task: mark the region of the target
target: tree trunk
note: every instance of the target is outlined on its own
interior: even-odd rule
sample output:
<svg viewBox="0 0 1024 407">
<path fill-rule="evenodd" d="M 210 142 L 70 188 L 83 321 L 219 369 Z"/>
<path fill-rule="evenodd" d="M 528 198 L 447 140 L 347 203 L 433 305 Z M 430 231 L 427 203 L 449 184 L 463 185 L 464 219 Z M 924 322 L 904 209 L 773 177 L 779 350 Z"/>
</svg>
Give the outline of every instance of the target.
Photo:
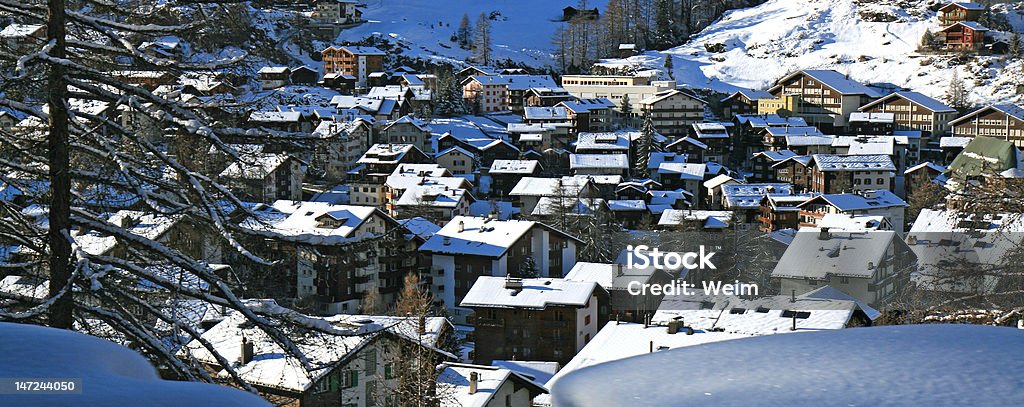
<svg viewBox="0 0 1024 407">
<path fill-rule="evenodd" d="M 64 294 L 58 297 L 49 308 L 49 322 L 52 327 L 68 329 L 72 327 L 73 298 L 70 287 L 65 290 L 72 273 L 71 264 L 71 247 L 68 237 L 70 233 L 70 190 L 68 113 L 66 104 L 67 86 L 65 79 L 65 69 L 61 64 L 50 63 L 47 85 L 47 95 L 49 111 L 48 160 L 51 191 L 48 238 L 50 252 L 49 257 L 50 274 L 49 279 L 49 293 L 52 298 L 64 289 Z M 49 11 L 47 33 L 48 41 L 56 43 L 49 53 L 53 58 L 66 58 L 65 27 L 65 0 L 48 0 Z"/>
</svg>

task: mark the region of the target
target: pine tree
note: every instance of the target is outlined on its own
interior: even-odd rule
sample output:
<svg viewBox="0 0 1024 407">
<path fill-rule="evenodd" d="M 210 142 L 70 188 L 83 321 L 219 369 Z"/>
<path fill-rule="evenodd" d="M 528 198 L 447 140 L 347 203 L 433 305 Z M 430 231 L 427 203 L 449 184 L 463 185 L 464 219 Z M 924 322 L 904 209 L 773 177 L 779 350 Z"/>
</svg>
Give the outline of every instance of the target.
<svg viewBox="0 0 1024 407">
<path fill-rule="evenodd" d="M 671 79 L 674 79 L 674 69 L 673 56 L 667 53 L 664 58 L 664 63 L 663 68 L 667 71 L 668 75 Z"/>
<path fill-rule="evenodd" d="M 632 126 L 632 108 L 630 99 L 628 94 L 624 94 L 619 106 L 620 106 L 621 113 L 624 123 L 628 126 Z"/>
<path fill-rule="evenodd" d="M 935 37 L 933 33 L 927 28 L 921 39 L 920 49 L 927 51 L 932 49 L 934 45 L 935 41 Z"/>
<path fill-rule="evenodd" d="M 648 177 L 648 166 L 653 143 L 653 139 L 656 132 L 651 115 L 645 113 L 642 129 L 641 127 L 640 137 L 637 141 L 637 155 L 635 165 L 635 169 L 638 177 Z"/>
<path fill-rule="evenodd" d="M 466 113 L 466 108 L 461 88 L 454 75 L 450 73 L 441 73 L 437 91 L 437 97 L 435 105 L 435 115 L 442 117 L 449 117 L 461 115 Z"/>
<path fill-rule="evenodd" d="M 473 37 L 473 61 L 482 65 L 487 65 L 491 62 L 492 52 L 490 20 L 485 13 L 481 13 L 477 20 L 475 33 Z"/>
<path fill-rule="evenodd" d="M 1021 41 L 1020 36 L 1018 32 L 1014 31 L 1011 37 L 1006 56 L 1010 59 L 1015 59 L 1021 57 Z"/>
<path fill-rule="evenodd" d="M 675 38 L 673 16 L 673 0 L 656 0 L 655 5 L 654 41 L 653 46 L 658 49 L 663 49 L 669 47 L 674 44 Z"/>
<path fill-rule="evenodd" d="M 963 111 L 969 107 L 968 94 L 965 84 L 959 77 L 958 73 L 955 70 L 952 76 L 945 95 L 945 103 L 958 110 Z"/>
<path fill-rule="evenodd" d="M 463 49 L 470 49 L 473 37 L 473 29 L 468 14 L 464 14 L 461 19 L 456 35 L 458 46 Z"/>
</svg>

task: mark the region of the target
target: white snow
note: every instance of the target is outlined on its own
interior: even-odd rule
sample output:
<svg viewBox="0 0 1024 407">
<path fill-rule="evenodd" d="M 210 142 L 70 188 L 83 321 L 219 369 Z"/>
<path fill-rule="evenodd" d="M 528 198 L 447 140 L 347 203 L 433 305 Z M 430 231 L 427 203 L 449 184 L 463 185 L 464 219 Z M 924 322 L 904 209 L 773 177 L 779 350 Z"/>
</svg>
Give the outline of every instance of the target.
<svg viewBox="0 0 1024 407">
<path fill-rule="evenodd" d="M 206 405 L 229 406 L 270 406 L 267 402 L 255 395 L 229 387 L 193 382 L 161 380 L 156 369 L 140 355 L 129 349 L 105 340 L 70 331 L 25 324 L 4 323 L 0 324 L 0 377 L 14 378 L 81 379 L 79 394 L 46 394 L 12 393 L 3 395 L 0 404 L 13 406 L 108 405 L 123 405 L 129 400 L 135 404 L 151 406 L 195 406 Z"/>
<path fill-rule="evenodd" d="M 550 305 L 585 306 L 600 286 L 594 282 L 578 281 L 556 278 L 527 278 L 515 281 L 521 282 L 521 288 L 506 288 L 506 277 L 480 276 L 461 302 L 460 306 L 469 308 L 480 307 L 514 308 L 529 309 L 544 309 Z"/>
<path fill-rule="evenodd" d="M 1024 401 L 1021 373 L 1024 368 L 1024 359 L 1014 357 L 1024 345 L 1024 334 L 1012 328 L 969 325 L 917 325 L 850 329 L 807 333 L 798 335 L 776 335 L 731 341 L 662 352 L 600 365 L 561 377 L 552 388 L 554 405 L 565 407 L 700 405 L 731 406 L 769 405 L 846 405 L 864 406 L 887 405 L 1021 405 Z"/>
</svg>

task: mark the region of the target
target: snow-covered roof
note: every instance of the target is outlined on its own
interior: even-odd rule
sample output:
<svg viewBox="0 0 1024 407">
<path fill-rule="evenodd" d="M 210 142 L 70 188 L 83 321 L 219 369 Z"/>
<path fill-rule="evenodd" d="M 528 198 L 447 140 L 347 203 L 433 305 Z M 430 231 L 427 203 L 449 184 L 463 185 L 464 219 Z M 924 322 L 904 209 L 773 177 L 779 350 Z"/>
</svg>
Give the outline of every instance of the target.
<svg viewBox="0 0 1024 407">
<path fill-rule="evenodd" d="M 704 222 L 704 228 L 713 229 L 718 229 L 728 227 L 735 214 L 731 211 L 688 210 L 668 209 L 663 212 L 658 222 L 658 226 L 679 226 L 689 222 Z"/>
<path fill-rule="evenodd" d="M 953 7 L 959 7 L 968 10 L 976 10 L 981 11 L 985 10 L 985 6 L 981 4 L 974 2 L 952 2 L 939 9 L 944 11 L 946 9 Z"/>
<path fill-rule="evenodd" d="M 816 223 L 819 228 L 827 228 L 831 230 L 858 231 L 866 231 L 877 230 L 885 224 L 886 220 L 885 216 L 881 215 L 857 215 L 841 213 L 828 213 Z"/>
<path fill-rule="evenodd" d="M 684 163 L 688 160 L 688 155 L 669 152 L 651 152 L 648 161 L 648 169 L 657 169 L 661 163 L 670 162 Z"/>
<path fill-rule="evenodd" d="M 2 30 L 0 30 L 0 38 L 19 38 L 31 35 L 44 28 L 44 25 L 14 23 L 7 26 Z"/>
<path fill-rule="evenodd" d="M 887 257 L 887 252 L 894 243 L 902 245 L 902 241 L 894 231 L 872 231 L 868 232 L 832 231 L 823 232 L 822 228 L 806 227 L 800 229 L 772 272 L 772 277 L 826 279 L 830 276 L 840 276 L 864 278 L 870 278 L 875 275 L 877 268 L 882 266 Z"/>
<path fill-rule="evenodd" d="M 670 148 L 679 144 L 686 143 L 691 144 L 701 149 L 706 150 L 708 149 L 708 145 L 692 137 L 686 136 L 670 143 L 665 147 Z"/>
<path fill-rule="evenodd" d="M 590 112 L 594 110 L 604 110 L 616 107 L 614 102 L 606 98 L 595 98 L 593 99 L 580 99 L 576 101 L 567 101 L 561 102 L 558 104 L 575 113 L 583 113 Z"/>
<path fill-rule="evenodd" d="M 489 170 L 489 173 L 494 174 L 533 174 L 537 169 L 539 162 L 535 160 L 494 160 Z"/>
<path fill-rule="evenodd" d="M 1024 393 L 1019 392 L 1019 373 L 1024 367 L 1024 359 L 1012 357 L 1024 344 L 1024 336 L 1014 329 L 990 326 L 933 324 L 889 326 L 811 332 L 794 335 L 775 335 L 709 344 L 614 361 L 560 376 L 549 399 L 556 406 L 608 406 L 635 405 L 639 399 L 649 406 L 715 405 L 720 406 L 780 405 L 883 405 L 894 404 L 935 405 L 1022 405 Z M 637 343 L 637 355 L 650 352 Z M 616 345 L 603 347 L 615 353 Z M 971 378 L 970 385 L 965 385 L 964 378 Z M 672 387 L 666 383 L 685 383 Z M 647 342 L 638 335 L 637 342 Z M 822 373 L 812 377 L 809 372 Z"/>
<path fill-rule="evenodd" d="M 524 309 L 542 310 L 550 306 L 561 306 L 582 307 L 588 304 L 595 291 L 601 289 L 597 282 L 575 281 L 558 278 L 537 278 L 509 279 L 505 277 L 480 276 L 459 305 L 465 307 L 519 308 Z"/>
<path fill-rule="evenodd" d="M 768 99 L 773 99 L 774 95 L 764 90 L 740 89 L 722 100 L 723 102 L 736 96 L 737 95 L 741 95 L 751 100 Z"/>
<path fill-rule="evenodd" d="M 530 106 L 524 108 L 523 118 L 527 120 L 568 120 L 568 114 L 566 109 L 562 107 Z"/>
<path fill-rule="evenodd" d="M 624 154 L 569 154 L 569 163 L 570 169 L 620 169 L 624 170 L 629 168 L 628 157 Z"/>
<path fill-rule="evenodd" d="M 820 171 L 854 171 L 858 170 L 867 171 L 895 171 L 896 168 L 890 156 L 881 154 L 863 155 L 845 155 L 823 154 L 816 154 L 812 156 L 812 160 L 816 166 Z"/>
<path fill-rule="evenodd" d="M 787 126 L 785 127 L 769 127 L 765 128 L 766 132 L 774 137 L 781 137 L 795 135 L 805 136 L 814 135 L 824 135 L 817 127 L 811 126 Z"/>
<path fill-rule="evenodd" d="M 482 217 L 456 216 L 446 224 L 420 247 L 420 251 L 442 254 L 476 255 L 496 258 L 503 256 L 508 249 L 517 241 L 536 227 L 542 227 L 555 230 L 537 222 L 521 220 L 499 220 Z"/>
<path fill-rule="evenodd" d="M 250 115 L 249 122 L 268 123 L 289 123 L 298 122 L 301 118 L 301 113 L 299 112 L 264 111 L 254 112 Z"/>
<path fill-rule="evenodd" d="M 128 210 L 121 210 L 109 216 L 107 222 L 125 229 L 129 233 L 150 240 L 157 240 L 165 233 L 177 224 L 183 217 L 179 215 L 168 215 Z M 116 246 L 118 239 L 98 231 L 88 231 L 90 232 L 75 234 L 73 237 L 75 244 L 79 245 L 83 251 L 93 255 L 105 255 L 108 251 Z"/>
<path fill-rule="evenodd" d="M 451 173 L 445 168 L 437 164 L 429 163 L 424 164 L 414 163 L 406 163 L 398 165 L 391 176 L 428 177 L 446 177 L 451 176 Z"/>
<path fill-rule="evenodd" d="M 631 137 L 629 133 L 635 133 L 639 134 L 639 132 L 618 131 L 620 132 L 603 132 L 599 133 L 589 132 L 582 132 L 577 135 L 577 139 L 575 143 L 575 148 L 577 152 L 590 151 L 625 151 L 629 149 Z"/>
<path fill-rule="evenodd" d="M 367 93 L 366 97 L 378 99 L 384 99 L 403 100 L 411 90 L 401 85 L 387 85 L 385 86 L 376 86 L 371 88 Z"/>
<path fill-rule="evenodd" d="M 941 148 L 962 148 L 968 145 L 973 138 L 974 137 L 956 136 L 945 136 L 940 138 L 939 143 Z"/>
<path fill-rule="evenodd" d="M 608 209 L 615 212 L 646 211 L 646 204 L 644 200 L 607 200 Z"/>
<path fill-rule="evenodd" d="M 361 237 L 355 233 L 360 230 L 360 226 L 375 215 L 387 218 L 385 214 L 378 209 L 370 206 L 338 205 L 322 202 L 299 202 L 296 207 L 289 209 L 290 215 L 275 225 L 275 232 L 287 236 L 304 238 L 307 242 L 315 244 L 329 244 L 335 242 L 343 242 Z M 332 222 L 320 222 L 328 219 Z M 375 233 L 384 233 L 383 229 Z M 363 230 L 364 235 L 370 230 Z"/>
<path fill-rule="evenodd" d="M 905 174 L 909 174 L 924 168 L 928 168 L 940 173 L 946 172 L 946 167 L 944 166 L 933 163 L 930 161 L 929 161 L 907 168 L 904 172 Z"/>
<path fill-rule="evenodd" d="M 887 190 L 871 190 L 858 193 L 830 194 L 823 194 L 807 201 L 799 206 L 808 206 L 817 203 L 825 202 L 835 207 L 842 212 L 895 207 L 905 207 L 909 206 L 905 201 L 893 193 Z"/>
<path fill-rule="evenodd" d="M 796 157 L 798 154 L 790 150 L 786 150 L 774 151 L 768 150 L 754 153 L 752 157 L 765 156 L 769 161 L 776 162 L 785 160 L 789 158 Z"/>
<path fill-rule="evenodd" d="M 348 45 L 342 46 L 332 45 L 328 47 L 323 51 L 334 49 L 334 50 L 339 50 L 344 49 L 355 55 L 385 55 L 385 52 L 375 47 L 367 46 L 352 46 Z"/>
<path fill-rule="evenodd" d="M 532 379 L 536 383 L 542 384 L 547 382 L 560 368 L 559 362 L 533 361 L 505 360 L 493 360 L 490 365 L 507 369 Z"/>
<path fill-rule="evenodd" d="M 887 112 L 855 112 L 850 114 L 849 122 L 886 123 L 894 123 L 895 119 L 895 113 Z"/>
<path fill-rule="evenodd" d="M 703 179 L 707 169 L 707 164 L 684 163 L 674 162 L 663 162 L 658 165 L 657 172 L 663 174 L 678 174 L 680 179 L 690 179 L 703 180 Z"/>
<path fill-rule="evenodd" d="M 362 164 L 396 164 L 400 162 L 406 154 L 417 148 L 411 144 L 374 144 L 361 156 L 357 163 Z"/>
<path fill-rule="evenodd" d="M 803 74 L 808 76 L 844 95 L 856 95 L 860 94 L 874 98 L 881 96 L 874 90 L 856 81 L 850 79 L 845 75 L 833 70 L 804 70 L 792 73 L 779 81 L 779 83 L 787 81 L 796 75 Z M 781 86 L 777 85 L 771 89 Z"/>
<path fill-rule="evenodd" d="M 290 313 L 307 324 L 339 335 L 308 329 L 292 333 L 292 340 L 314 368 L 307 370 L 297 358 L 286 351 L 266 332 L 253 324 L 246 324 L 247 319 L 239 312 L 232 312 L 222 321 L 202 334 L 202 339 L 207 340 L 219 354 L 231 361 L 240 361 L 243 339 L 253 344 L 253 361 L 234 367 L 242 379 L 253 385 L 302 393 L 310 388 L 342 362 L 347 360 L 382 334 L 388 334 L 436 349 L 440 335 L 449 328 L 449 324 L 444 317 L 429 317 L 425 319 L 425 335 L 418 335 L 418 322 L 416 318 L 362 315 L 338 315 L 327 317 L 305 316 L 280 306 L 272 300 L 245 300 L 247 305 L 258 310 L 274 313 Z M 220 364 L 198 340 L 192 340 L 180 353 L 188 352 L 201 362 L 215 365 Z"/>
<path fill-rule="evenodd" d="M 779 127 L 793 126 L 796 127 L 804 127 L 809 125 L 803 117 L 783 117 L 777 114 L 755 115 L 745 115 L 737 114 L 734 119 L 740 124 L 748 124 L 754 128 Z"/>
<path fill-rule="evenodd" d="M 973 21 L 959 21 L 951 25 L 940 30 L 941 31 L 947 31 L 952 29 L 958 26 L 963 26 L 975 31 L 990 31 L 990 29 L 984 26 L 977 22 Z"/>
<path fill-rule="evenodd" d="M 832 147 L 846 147 L 848 155 L 887 155 L 891 156 L 896 154 L 897 137 L 891 136 L 838 136 L 833 140 Z"/>
<path fill-rule="evenodd" d="M 415 207 L 422 206 L 444 208 L 455 208 L 468 197 L 468 190 L 460 188 L 451 188 L 446 185 L 427 184 L 423 185 L 414 184 L 409 186 L 401 196 L 395 203 L 396 206 L 403 207 Z"/>
<path fill-rule="evenodd" d="M 787 183 L 770 183 L 740 184 L 738 183 L 722 185 L 723 204 L 726 208 L 737 209 L 751 209 L 759 207 L 761 201 L 766 195 L 773 194 L 787 195 L 793 192 L 792 185 Z"/>
<path fill-rule="evenodd" d="M 474 76 L 467 80 L 473 80 L 485 85 L 507 85 L 509 90 L 527 90 L 531 88 L 555 88 L 559 86 L 550 75 L 488 75 L 486 76 Z"/>
<path fill-rule="evenodd" d="M 586 187 L 593 184 L 593 180 L 586 178 L 568 177 L 554 178 L 522 177 L 509 194 L 511 196 L 576 196 Z"/>
<path fill-rule="evenodd" d="M 708 180 L 703 183 L 704 187 L 708 189 L 713 189 L 723 184 L 730 182 L 738 183 L 739 181 L 725 174 L 720 174 Z"/>
<path fill-rule="evenodd" d="M 220 177 L 237 179 L 258 180 L 262 180 L 277 170 L 280 166 L 292 158 L 286 154 L 282 154 L 266 153 L 253 158 L 245 158 L 244 161 L 234 161 L 225 169 L 219 175 Z"/>
<path fill-rule="evenodd" d="M 286 74 L 290 72 L 289 68 L 285 66 L 268 66 L 260 68 L 257 73 L 261 75 L 266 74 Z"/>
<path fill-rule="evenodd" d="M 446 363 L 438 366 L 439 372 L 437 378 L 437 393 L 442 395 L 440 407 L 485 407 L 491 405 L 504 404 L 506 400 L 497 400 L 498 390 L 509 381 L 517 382 L 510 385 L 510 389 L 517 390 L 524 386 L 531 389 L 530 394 L 536 393 L 547 394 L 547 389 L 530 378 L 510 369 L 494 366 L 488 366 L 451 363 Z M 477 376 L 477 383 L 474 391 L 470 392 L 470 381 L 473 374 Z"/>
<path fill-rule="evenodd" d="M 453 146 L 448 148 L 437 153 L 434 157 L 440 157 L 451 154 L 458 153 L 471 158 L 475 158 L 476 154 L 458 145 Z"/>
<path fill-rule="evenodd" d="M 724 138 L 728 138 L 729 134 L 725 126 L 721 123 L 693 123 L 692 127 L 698 139 Z"/>
<path fill-rule="evenodd" d="M 956 110 L 939 101 L 918 92 L 905 91 L 895 92 L 865 105 L 858 109 L 862 111 L 870 109 L 878 104 L 887 103 L 896 98 L 901 98 L 918 105 L 935 113 L 944 113 L 955 112 Z"/>
</svg>

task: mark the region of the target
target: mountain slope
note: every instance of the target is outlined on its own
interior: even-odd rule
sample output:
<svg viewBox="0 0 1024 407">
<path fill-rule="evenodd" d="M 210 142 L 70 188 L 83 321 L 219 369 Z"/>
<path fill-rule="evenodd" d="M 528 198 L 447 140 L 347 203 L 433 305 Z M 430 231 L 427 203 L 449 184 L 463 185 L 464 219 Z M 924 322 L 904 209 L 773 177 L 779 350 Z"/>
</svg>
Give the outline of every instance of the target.
<svg viewBox="0 0 1024 407">
<path fill-rule="evenodd" d="M 660 68 L 666 55 L 674 56 L 674 77 L 682 84 L 728 92 L 740 87 L 763 88 L 790 72 L 800 69 L 833 69 L 865 83 L 890 83 L 915 90 L 934 97 L 941 97 L 955 70 L 964 78 L 971 92 L 971 100 L 977 103 L 1020 100 L 1014 83 L 1024 83 L 1024 72 L 1019 61 L 1010 61 L 1008 69 L 1000 56 L 992 56 L 963 59 L 945 55 L 927 55 L 916 52 L 925 30 L 935 31 L 940 27 L 934 13 L 929 9 L 930 1 L 905 0 L 896 2 L 881 1 L 861 4 L 850 0 L 770 0 L 760 6 L 728 12 L 718 21 L 697 35 L 690 43 L 661 52 L 651 52 L 625 60 L 606 60 L 603 65 L 641 64 Z M 1018 30 L 1022 25 L 1021 12 L 1003 4 L 998 8 Z M 709 52 L 705 44 L 724 44 L 724 52 Z"/>
</svg>

